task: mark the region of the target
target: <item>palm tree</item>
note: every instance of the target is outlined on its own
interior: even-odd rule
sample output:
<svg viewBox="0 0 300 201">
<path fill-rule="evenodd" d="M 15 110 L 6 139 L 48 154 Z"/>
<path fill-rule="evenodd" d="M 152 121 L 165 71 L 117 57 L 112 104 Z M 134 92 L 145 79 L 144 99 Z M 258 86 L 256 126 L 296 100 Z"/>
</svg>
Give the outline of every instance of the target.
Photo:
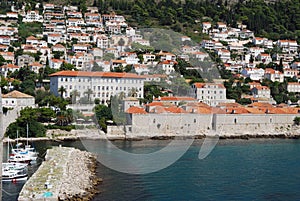
<svg viewBox="0 0 300 201">
<path fill-rule="evenodd" d="M 121 46 L 121 53 L 123 51 L 123 47 L 125 44 L 125 42 L 123 38 L 120 38 L 119 42 L 118 40 L 118 45 Z"/>
<path fill-rule="evenodd" d="M 76 104 L 76 98 L 79 97 L 80 97 L 80 92 L 79 94 L 78 89 L 77 91 L 76 89 L 72 91 L 70 95 L 71 95 L 72 99 L 72 103 L 75 104 Z"/>
<path fill-rule="evenodd" d="M 86 94 L 87 94 L 87 98 L 90 103 L 90 97 L 93 93 L 92 89 L 89 88 L 88 90 L 83 93 Z"/>
<path fill-rule="evenodd" d="M 124 93 L 123 91 L 119 93 L 119 97 L 117 97 L 121 100 L 123 100 L 126 96 L 125 91 Z"/>
<path fill-rule="evenodd" d="M 128 94 L 129 97 L 137 97 L 137 95 L 138 93 L 136 88 L 131 88 L 130 92 Z"/>
<path fill-rule="evenodd" d="M 62 85 L 58 90 L 58 91 L 60 94 L 61 98 L 63 98 L 63 95 L 66 91 L 66 87 L 65 89 Z"/>
</svg>

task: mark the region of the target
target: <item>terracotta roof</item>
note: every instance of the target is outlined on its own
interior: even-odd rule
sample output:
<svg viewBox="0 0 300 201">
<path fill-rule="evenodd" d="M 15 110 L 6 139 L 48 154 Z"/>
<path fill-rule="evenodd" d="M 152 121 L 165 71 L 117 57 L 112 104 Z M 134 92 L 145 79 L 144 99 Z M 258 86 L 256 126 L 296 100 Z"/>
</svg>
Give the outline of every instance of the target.
<svg viewBox="0 0 300 201">
<path fill-rule="evenodd" d="M 108 72 L 95 72 L 77 71 L 59 71 L 61 72 L 54 73 L 49 76 L 60 76 L 77 77 L 79 76 L 84 77 L 109 77 L 126 78 L 132 78 L 143 79 L 146 77 L 132 73 L 126 73 Z"/>
<path fill-rule="evenodd" d="M 25 39 L 27 40 L 36 40 L 38 39 L 33 36 L 30 36 Z"/>
<path fill-rule="evenodd" d="M 188 113 L 182 108 L 178 107 L 174 106 L 175 107 L 171 107 L 165 108 L 166 111 L 172 113 Z"/>
<path fill-rule="evenodd" d="M 174 64 L 174 65 L 179 63 L 175 62 L 177 61 L 164 60 L 166 61 L 162 61 L 161 64 Z"/>
<path fill-rule="evenodd" d="M 226 113 L 229 114 L 243 114 L 250 113 L 248 110 L 243 107 L 236 107 L 232 108 L 226 108 Z"/>
<path fill-rule="evenodd" d="M 231 107 L 229 108 L 236 107 L 243 107 L 239 104 L 237 103 L 220 103 L 216 106 L 221 107 Z"/>
<path fill-rule="evenodd" d="M 34 97 L 27 94 L 22 93 L 16 90 L 13 91 L 6 94 L 2 95 L 3 98 L 32 98 Z"/>
<path fill-rule="evenodd" d="M 261 110 L 257 108 L 246 107 L 245 109 L 251 113 L 254 114 L 263 114 L 265 113 Z"/>
<path fill-rule="evenodd" d="M 256 88 L 258 90 L 271 90 L 266 86 L 260 86 L 258 85 L 253 88 Z"/>
<path fill-rule="evenodd" d="M 201 83 L 197 82 L 193 84 L 196 88 L 204 88 L 206 86 L 218 86 L 218 88 L 225 88 L 223 84 L 209 83 Z"/>
<path fill-rule="evenodd" d="M 257 102 L 255 102 L 247 106 L 254 107 L 269 108 L 270 108 L 274 107 L 270 104 L 268 103 Z"/>
<path fill-rule="evenodd" d="M 31 66 L 37 66 L 42 67 L 43 65 L 38 62 L 34 62 L 29 65 Z"/>
<path fill-rule="evenodd" d="M 19 68 L 19 66 L 12 64 L 7 64 L 0 67 L 4 68 Z"/>
<path fill-rule="evenodd" d="M 126 113 L 135 114 L 147 114 L 147 112 L 143 109 L 145 108 L 142 108 L 133 106 L 129 108 L 126 112 Z"/>
<path fill-rule="evenodd" d="M 191 97 L 175 97 L 171 96 L 171 97 L 166 96 L 166 97 L 155 98 L 154 100 L 157 101 L 195 101 L 197 100 Z"/>
</svg>

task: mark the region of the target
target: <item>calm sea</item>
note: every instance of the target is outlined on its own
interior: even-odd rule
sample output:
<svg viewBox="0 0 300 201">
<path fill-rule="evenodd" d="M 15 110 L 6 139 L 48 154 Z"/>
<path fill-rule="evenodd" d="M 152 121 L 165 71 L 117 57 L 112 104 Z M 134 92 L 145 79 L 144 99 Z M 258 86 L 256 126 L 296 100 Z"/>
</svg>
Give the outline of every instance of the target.
<svg viewBox="0 0 300 201">
<path fill-rule="evenodd" d="M 221 140 L 208 157 L 203 160 L 198 160 L 198 155 L 202 141 L 195 141 L 188 151 L 175 163 L 161 171 L 145 175 L 133 175 L 116 172 L 99 164 L 97 174 L 105 181 L 98 187 L 101 193 L 96 195 L 95 200 L 155 200 L 159 201 L 164 200 L 225 200 L 300 200 L 300 140 L 265 139 L 263 140 Z M 125 142 L 119 141 L 113 143 L 128 152 L 141 153 L 152 152 L 165 146 L 169 142 L 165 141 L 141 141 Z M 22 184 L 9 184 L 3 184 L 3 200 L 16 200 L 18 191 L 22 188 Z M 97 152 L 107 145 L 104 141 L 90 141 L 88 149 Z M 45 147 L 51 146 L 54 143 L 46 142 L 40 142 L 35 144 L 41 154 L 45 152 Z M 84 150 L 84 148 L 80 141 L 63 143 L 66 146 L 74 146 Z"/>
</svg>

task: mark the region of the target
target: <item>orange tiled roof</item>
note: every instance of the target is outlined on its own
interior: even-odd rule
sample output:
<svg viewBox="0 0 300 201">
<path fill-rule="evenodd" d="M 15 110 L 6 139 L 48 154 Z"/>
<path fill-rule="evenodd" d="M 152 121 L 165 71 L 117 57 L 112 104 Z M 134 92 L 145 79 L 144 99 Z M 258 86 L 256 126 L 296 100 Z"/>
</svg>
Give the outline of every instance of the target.
<svg viewBox="0 0 300 201">
<path fill-rule="evenodd" d="M 156 98 L 153 100 L 158 101 L 195 101 L 197 100 L 191 97 L 178 97 L 172 96 L 170 97 L 166 96 L 164 97 Z"/>
<path fill-rule="evenodd" d="M 259 102 L 255 102 L 247 106 L 253 107 L 257 107 L 260 108 L 258 107 L 265 108 L 271 108 L 274 106 L 270 105 L 272 104 Z"/>
<path fill-rule="evenodd" d="M 7 64 L 0 67 L 9 68 L 19 68 L 19 66 L 12 64 Z"/>
<path fill-rule="evenodd" d="M 129 78 L 144 79 L 145 77 L 141 75 L 139 75 L 132 73 L 126 73 L 108 72 L 95 72 L 77 71 L 59 71 L 61 72 L 54 73 L 50 75 L 51 77 L 56 76 L 60 76 L 77 77 L 79 76 L 84 77 L 110 77 L 125 78 Z"/>
<path fill-rule="evenodd" d="M 8 93 L 4 95 L 1 96 L 4 98 L 32 98 L 34 97 L 24 93 L 22 93 L 16 90 L 13 91 Z"/>
<path fill-rule="evenodd" d="M 142 108 L 133 106 L 129 108 L 126 112 L 126 113 L 135 114 L 146 114 L 147 112 L 143 109 L 145 108 Z"/>
</svg>

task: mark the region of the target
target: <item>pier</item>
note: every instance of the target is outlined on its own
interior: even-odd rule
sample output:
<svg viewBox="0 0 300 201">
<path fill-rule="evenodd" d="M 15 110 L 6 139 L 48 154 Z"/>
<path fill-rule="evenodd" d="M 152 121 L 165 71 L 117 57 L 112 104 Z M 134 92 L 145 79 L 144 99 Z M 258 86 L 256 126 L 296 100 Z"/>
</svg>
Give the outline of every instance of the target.
<svg viewBox="0 0 300 201">
<path fill-rule="evenodd" d="M 96 192 L 95 187 L 101 180 L 95 176 L 96 156 L 88 152 L 68 147 L 53 147 L 52 149 L 48 149 L 44 161 L 39 168 L 26 183 L 20 193 L 18 199 L 19 201 L 38 200 L 46 200 L 50 201 L 61 200 L 90 200 Z"/>
</svg>

